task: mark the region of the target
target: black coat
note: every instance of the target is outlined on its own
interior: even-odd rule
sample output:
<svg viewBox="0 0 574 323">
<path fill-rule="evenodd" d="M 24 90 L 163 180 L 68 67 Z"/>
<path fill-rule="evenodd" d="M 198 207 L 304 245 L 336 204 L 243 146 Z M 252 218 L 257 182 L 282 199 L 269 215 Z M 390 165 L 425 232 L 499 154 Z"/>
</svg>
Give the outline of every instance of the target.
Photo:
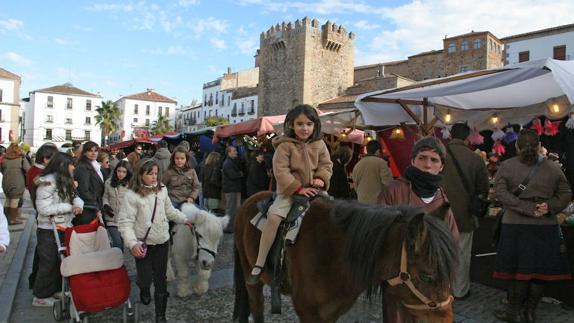
<svg viewBox="0 0 574 323">
<path fill-rule="evenodd" d="M 260 163 L 255 160 L 250 163 L 249 172 L 247 177 L 246 190 L 247 196 L 250 196 L 258 192 L 268 190 L 269 188 L 269 177 L 267 174 L 267 170 L 266 166 L 264 162 Z"/>
<path fill-rule="evenodd" d="M 221 171 L 219 167 L 219 163 L 215 163 L 217 164 L 204 165 L 200 174 L 200 180 L 202 184 L 202 193 L 204 198 L 208 198 L 221 199 L 221 188 L 222 184 Z"/>
<path fill-rule="evenodd" d="M 78 183 L 77 191 L 80 198 L 84 201 L 84 205 L 100 209 L 104 206 L 102 200 L 104 192 L 104 183 L 90 163 L 80 161 L 76 169 L 74 178 Z"/>
<path fill-rule="evenodd" d="M 244 175 L 238 158 L 233 159 L 229 158 L 226 158 L 223 164 L 222 171 L 222 185 L 224 193 L 229 193 L 242 192 L 242 187 L 244 179 Z"/>
<path fill-rule="evenodd" d="M 348 180 L 347 174 L 345 166 L 338 160 L 333 161 L 333 172 L 330 183 L 328 193 L 332 196 L 336 198 L 343 199 L 348 199 L 352 198 L 352 195 Z"/>
</svg>

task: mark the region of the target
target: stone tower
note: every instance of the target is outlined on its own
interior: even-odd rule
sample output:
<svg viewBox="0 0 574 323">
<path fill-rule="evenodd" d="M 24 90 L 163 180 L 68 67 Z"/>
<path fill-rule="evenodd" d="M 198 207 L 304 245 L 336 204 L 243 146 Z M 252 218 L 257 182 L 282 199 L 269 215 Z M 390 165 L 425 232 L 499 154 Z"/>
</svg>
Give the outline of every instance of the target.
<svg viewBox="0 0 574 323">
<path fill-rule="evenodd" d="M 353 60 L 354 52 L 354 34 L 346 32 L 344 28 L 328 21 L 321 27 L 316 19 L 311 20 L 305 18 L 291 23 L 278 24 L 260 35 L 260 48 L 256 60 L 259 67 L 259 107 L 260 115 L 274 115 L 283 114 L 296 105 L 304 103 L 314 106 L 326 100 L 343 94 L 346 89 L 353 85 L 354 64 Z"/>
</svg>

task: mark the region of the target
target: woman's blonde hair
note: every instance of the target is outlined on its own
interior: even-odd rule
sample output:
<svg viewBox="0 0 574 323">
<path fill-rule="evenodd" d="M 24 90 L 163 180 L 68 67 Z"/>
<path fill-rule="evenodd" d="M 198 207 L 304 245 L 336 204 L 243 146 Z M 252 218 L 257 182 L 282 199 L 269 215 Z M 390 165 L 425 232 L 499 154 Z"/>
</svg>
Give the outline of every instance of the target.
<svg viewBox="0 0 574 323">
<path fill-rule="evenodd" d="M 134 173 L 129 185 L 129 188 L 140 195 L 144 196 L 151 192 L 159 192 L 163 186 L 161 180 L 161 175 L 159 171 L 159 166 L 156 161 L 152 157 L 147 159 L 141 159 L 137 164 Z M 142 177 L 145 174 L 149 174 L 153 169 L 155 166 L 158 172 L 157 177 L 157 185 L 153 188 L 147 188 L 143 182 Z"/>
</svg>

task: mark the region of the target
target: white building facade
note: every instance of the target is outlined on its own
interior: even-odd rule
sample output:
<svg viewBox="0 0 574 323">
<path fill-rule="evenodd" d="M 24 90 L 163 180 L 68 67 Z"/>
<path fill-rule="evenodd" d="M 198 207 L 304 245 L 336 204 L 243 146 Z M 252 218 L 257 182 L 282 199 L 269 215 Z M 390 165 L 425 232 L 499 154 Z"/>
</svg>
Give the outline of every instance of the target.
<svg viewBox="0 0 574 323">
<path fill-rule="evenodd" d="M 24 142 L 28 144 L 35 149 L 39 148 L 43 143 L 51 142 L 59 146 L 72 141 L 92 141 L 101 144 L 101 130 L 95 119 L 97 106 L 101 105 L 102 97 L 77 88 L 70 83 L 38 90 L 30 92 L 29 102 L 25 108 L 24 133 Z"/>
<path fill-rule="evenodd" d="M 200 115 L 202 110 L 202 104 L 195 102 L 188 106 L 183 106 L 178 109 L 176 118 L 176 122 L 175 131 L 178 132 L 189 133 L 200 129 L 200 126 L 197 121 L 200 119 Z"/>
<path fill-rule="evenodd" d="M 501 39 L 505 44 L 505 65 L 546 58 L 551 58 L 563 60 L 574 60 L 574 24 L 570 24 L 526 33 L 507 37 Z"/>
<path fill-rule="evenodd" d="M 258 101 L 257 88 L 241 88 L 233 91 L 233 96 L 231 102 L 231 109 L 230 113 L 227 117 L 230 124 L 240 123 L 241 122 L 258 118 Z"/>
<path fill-rule="evenodd" d="M 147 89 L 147 91 L 123 97 L 115 102 L 121 112 L 119 128 L 118 132 L 110 137 L 110 142 L 125 140 L 129 140 L 149 135 L 151 129 L 158 118 L 158 116 L 162 115 L 168 118 L 172 127 L 175 127 L 177 101 L 155 92 L 151 89 Z"/>
<path fill-rule="evenodd" d="M 12 141 L 19 140 L 20 134 L 19 120 L 20 100 L 19 95 L 21 82 L 21 78 L 17 75 L 10 72 L 4 69 L 0 68 L 0 144 L 5 145 L 9 144 Z"/>
</svg>

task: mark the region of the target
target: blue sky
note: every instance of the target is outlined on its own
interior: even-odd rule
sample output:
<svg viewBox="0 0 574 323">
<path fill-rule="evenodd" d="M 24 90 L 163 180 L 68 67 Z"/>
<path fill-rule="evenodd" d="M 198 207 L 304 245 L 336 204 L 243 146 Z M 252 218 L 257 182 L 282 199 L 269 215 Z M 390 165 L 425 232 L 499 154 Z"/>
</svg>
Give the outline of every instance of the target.
<svg viewBox="0 0 574 323">
<path fill-rule="evenodd" d="M 355 65 L 359 65 L 403 59 L 410 55 L 442 47 L 442 38 L 468 32 L 488 30 L 499 37 L 560 25 L 573 23 L 574 1 L 554 0 L 480 0 L 351 1 L 335 0 L 308 1 L 242 0 L 105 1 L 55 0 L 30 1 L 0 0 L 0 66 L 22 77 L 21 97 L 27 97 L 30 91 L 69 82 L 82 89 L 101 94 L 106 99 L 116 100 L 121 96 L 141 92 L 150 87 L 169 97 L 176 98 L 179 104 L 189 104 L 193 98 L 201 98 L 202 84 L 220 77 L 228 66 L 237 71 L 254 66 L 254 54 L 259 45 L 259 34 L 274 24 L 306 17 L 317 18 L 321 24 L 330 19 L 356 34 Z"/>
</svg>

